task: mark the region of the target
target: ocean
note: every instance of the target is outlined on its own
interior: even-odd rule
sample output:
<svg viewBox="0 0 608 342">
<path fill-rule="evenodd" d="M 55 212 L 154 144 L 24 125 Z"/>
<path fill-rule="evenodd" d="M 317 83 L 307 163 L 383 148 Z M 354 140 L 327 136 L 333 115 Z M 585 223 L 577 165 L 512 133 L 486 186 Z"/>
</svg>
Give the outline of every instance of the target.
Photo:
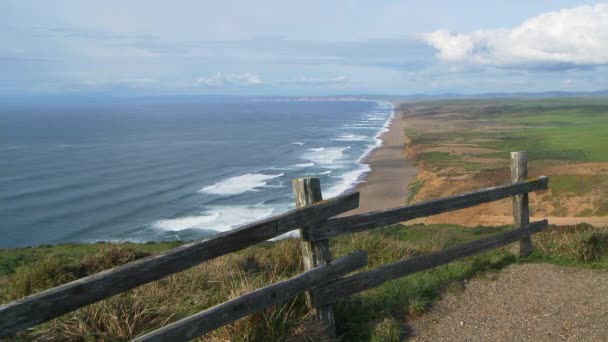
<svg viewBox="0 0 608 342">
<path fill-rule="evenodd" d="M 200 238 L 294 208 L 291 179 L 301 177 L 320 177 L 324 198 L 330 198 L 352 189 L 370 169 L 365 160 L 370 151 L 381 144 L 379 137 L 386 130 L 394 114 L 393 104 L 379 101 L 209 97 L 164 97 L 154 98 L 87 100 L 10 103 L 0 105 L 0 248 L 8 248 L 69 242 L 189 240 Z"/>
</svg>

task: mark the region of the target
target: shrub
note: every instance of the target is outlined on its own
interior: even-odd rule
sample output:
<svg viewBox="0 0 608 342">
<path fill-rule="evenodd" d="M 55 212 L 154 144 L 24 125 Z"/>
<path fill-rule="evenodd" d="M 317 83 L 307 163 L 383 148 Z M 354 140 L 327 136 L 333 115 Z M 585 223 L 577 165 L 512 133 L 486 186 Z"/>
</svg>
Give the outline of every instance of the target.
<svg viewBox="0 0 608 342">
<path fill-rule="evenodd" d="M 135 260 L 149 255 L 148 253 L 140 252 L 130 248 L 121 247 L 110 245 L 112 246 L 104 246 L 101 250 L 94 254 L 86 255 L 80 264 L 80 270 L 83 274 L 83 276 L 92 274 L 124 264 L 131 262 Z"/>
<path fill-rule="evenodd" d="M 402 341 L 405 336 L 404 331 L 403 324 L 392 317 L 388 317 L 377 323 L 374 329 L 373 336 L 373 340 L 377 341 L 390 342 L 397 342 Z"/>
</svg>

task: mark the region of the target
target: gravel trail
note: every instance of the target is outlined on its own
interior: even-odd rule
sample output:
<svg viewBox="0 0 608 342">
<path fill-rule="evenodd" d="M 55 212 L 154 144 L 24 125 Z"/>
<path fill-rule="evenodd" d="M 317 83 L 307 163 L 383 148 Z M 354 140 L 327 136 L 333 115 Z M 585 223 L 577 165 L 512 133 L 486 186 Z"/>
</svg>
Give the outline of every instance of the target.
<svg viewBox="0 0 608 342">
<path fill-rule="evenodd" d="M 410 322 L 413 335 L 409 341 L 608 341 L 608 271 L 585 269 L 544 264 L 522 264 L 510 266 L 499 273 L 473 279 L 467 284 L 462 292 L 448 294 L 428 313 Z"/>
</svg>

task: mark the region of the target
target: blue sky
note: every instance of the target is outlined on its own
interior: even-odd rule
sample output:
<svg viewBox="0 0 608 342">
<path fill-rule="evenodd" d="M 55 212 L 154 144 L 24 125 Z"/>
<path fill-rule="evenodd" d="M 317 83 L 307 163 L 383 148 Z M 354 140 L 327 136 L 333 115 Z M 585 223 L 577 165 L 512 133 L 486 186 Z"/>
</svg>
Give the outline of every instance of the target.
<svg viewBox="0 0 608 342">
<path fill-rule="evenodd" d="M 98 94 L 122 95 L 203 94 L 306 95 L 361 94 L 471 93 L 561 90 L 582 91 L 608 89 L 608 3 L 552 0 L 452 1 L 231 1 L 61 1 L 3 0 L 0 4 L 0 96 Z"/>
</svg>

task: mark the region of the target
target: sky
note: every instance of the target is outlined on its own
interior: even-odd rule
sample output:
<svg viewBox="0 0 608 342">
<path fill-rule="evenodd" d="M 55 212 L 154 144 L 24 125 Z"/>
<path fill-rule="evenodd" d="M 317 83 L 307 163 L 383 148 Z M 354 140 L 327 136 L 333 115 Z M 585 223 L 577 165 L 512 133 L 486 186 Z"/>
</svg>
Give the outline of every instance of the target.
<svg viewBox="0 0 608 342">
<path fill-rule="evenodd" d="M 0 96 L 75 95 L 168 95 L 191 94 L 258 95 L 418 94 L 563 91 L 591 91 L 608 89 L 608 3 L 554 0 L 422 1 L 300 1 L 282 0 L 234 1 L 180 0 L 170 1 L 142 0 L 66 1 L 0 0 Z"/>
</svg>

